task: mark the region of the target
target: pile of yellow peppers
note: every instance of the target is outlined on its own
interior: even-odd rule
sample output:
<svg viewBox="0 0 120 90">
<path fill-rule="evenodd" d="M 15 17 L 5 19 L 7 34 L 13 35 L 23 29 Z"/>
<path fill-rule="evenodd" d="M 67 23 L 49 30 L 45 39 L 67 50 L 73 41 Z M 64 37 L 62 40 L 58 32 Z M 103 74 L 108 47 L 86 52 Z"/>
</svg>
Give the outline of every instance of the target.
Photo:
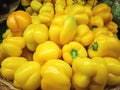
<svg viewBox="0 0 120 90">
<path fill-rule="evenodd" d="M 12 16 L 8 16 L 7 22 L 8 28 L 3 35 L 3 40 L 0 44 L 0 74 L 7 79 L 11 81 L 14 86 L 22 90 L 35 90 L 39 89 L 46 90 L 104 90 L 107 86 L 111 86 L 120 85 L 120 41 L 117 36 L 118 28 L 117 24 L 112 21 L 113 15 L 112 17 L 111 8 L 106 4 L 101 3 L 91 7 L 89 5 L 81 4 L 80 0 L 76 3 L 71 0 L 45 0 L 42 3 L 41 0 L 34 0 L 26 2 L 26 3 L 22 0 L 22 5 L 29 5 L 25 11 L 20 10 L 20 11 L 15 11 Z M 21 13 L 18 15 L 17 13 Z M 87 1 L 93 1 L 89 0 Z"/>
</svg>

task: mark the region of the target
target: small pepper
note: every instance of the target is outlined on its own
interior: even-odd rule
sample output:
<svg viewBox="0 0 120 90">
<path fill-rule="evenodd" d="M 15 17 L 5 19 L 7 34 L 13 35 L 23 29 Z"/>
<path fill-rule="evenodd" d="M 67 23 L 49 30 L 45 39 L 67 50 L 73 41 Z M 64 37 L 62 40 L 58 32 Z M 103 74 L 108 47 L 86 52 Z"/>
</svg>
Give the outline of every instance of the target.
<svg viewBox="0 0 120 90">
<path fill-rule="evenodd" d="M 64 0 L 54 0 L 56 1 L 54 5 L 55 5 L 54 9 L 55 7 L 55 13 L 63 12 L 66 6 L 66 1 Z"/>
<path fill-rule="evenodd" d="M 35 52 L 33 54 L 33 60 L 38 62 L 42 65 L 46 63 L 48 60 L 52 59 L 56 59 L 61 57 L 61 50 L 59 46 L 55 43 L 52 41 L 47 41 L 43 43 L 38 45 L 36 48 Z"/>
<path fill-rule="evenodd" d="M 92 58 L 97 56 L 104 57 L 108 57 L 106 56 L 111 57 L 113 57 L 118 59 L 120 56 L 120 46 L 119 39 L 113 36 L 110 36 L 101 34 L 101 35 L 96 36 L 96 37 L 91 45 L 89 46 L 88 50 L 88 54 L 90 58 Z"/>
<path fill-rule="evenodd" d="M 34 12 L 39 12 L 40 8 L 41 10 L 42 4 L 40 1 L 37 0 L 33 0 L 30 2 L 30 6 Z"/>
<path fill-rule="evenodd" d="M 108 74 L 105 61 L 100 57 L 96 57 L 92 59 L 88 58 L 78 58 L 80 57 L 76 58 L 72 64 L 72 68 L 74 73 L 73 72 L 72 83 L 74 88 L 75 86 L 75 90 L 104 90 L 104 88 L 107 82 L 107 78 Z"/>
<path fill-rule="evenodd" d="M 23 37 L 26 42 L 27 48 L 31 51 L 35 51 L 36 48 L 38 44 L 42 43 L 48 40 L 48 27 L 44 24 L 39 24 L 41 23 L 37 24 L 32 24 L 28 26 L 25 30 L 23 34 Z"/>
<path fill-rule="evenodd" d="M 54 15 L 54 11 L 53 4 L 50 2 L 48 2 L 44 4 L 41 8 L 39 12 L 38 18 L 39 16 L 40 23 L 45 24 L 48 26 L 50 25 Z"/>
<path fill-rule="evenodd" d="M 73 41 L 72 41 L 69 43 L 64 45 L 62 49 L 62 56 L 64 61 L 71 65 L 73 64 L 71 63 L 73 63 L 75 58 L 80 57 L 87 57 L 87 52 L 83 45 L 77 42 Z"/>
<path fill-rule="evenodd" d="M 42 77 L 41 82 L 41 86 L 42 90 L 70 90 L 71 86 L 72 86 L 71 83 L 72 73 L 72 69 L 69 64 L 60 59 L 52 59 L 48 61 L 42 66 L 41 71 L 41 75 Z"/>
<path fill-rule="evenodd" d="M 23 57 L 8 57 L 4 59 L 1 64 L 1 72 L 2 76 L 9 80 L 13 80 L 14 76 L 14 74 L 17 69 L 18 68 L 23 64 L 27 62 L 27 59 Z"/>
<path fill-rule="evenodd" d="M 27 62 L 20 66 L 16 71 L 14 75 L 14 78 L 13 85 L 18 88 L 25 90 L 35 90 L 39 88 L 41 83 L 41 73 L 40 75 L 41 71 L 41 66 L 38 62 L 32 61 L 28 61 L 30 62 Z"/>
<path fill-rule="evenodd" d="M 89 28 L 87 25 L 78 25 L 77 30 L 76 36 L 75 37 L 75 41 L 80 42 L 83 46 L 87 46 L 91 44 L 94 39 L 94 34 Z"/>
<path fill-rule="evenodd" d="M 4 39 L 9 37 L 13 37 L 13 35 L 10 29 L 7 29 L 2 35 L 3 40 Z"/>
</svg>

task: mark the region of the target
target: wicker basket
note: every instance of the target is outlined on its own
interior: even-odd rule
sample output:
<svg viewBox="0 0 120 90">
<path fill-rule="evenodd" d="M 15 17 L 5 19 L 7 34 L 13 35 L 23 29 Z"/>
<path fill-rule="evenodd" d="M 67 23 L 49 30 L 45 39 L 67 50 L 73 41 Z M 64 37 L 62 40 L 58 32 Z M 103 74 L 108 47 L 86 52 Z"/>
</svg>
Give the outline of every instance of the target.
<svg viewBox="0 0 120 90">
<path fill-rule="evenodd" d="M 9 81 L 4 78 L 0 75 L 0 90 L 22 90 L 20 89 L 16 88 L 11 84 L 13 83 Z M 105 88 L 105 90 L 120 90 L 120 85 L 116 85 L 118 86 L 111 86 L 113 87 L 107 86 Z M 42 90 L 38 88 L 37 90 Z M 73 90 L 75 89 L 70 89 Z"/>
</svg>

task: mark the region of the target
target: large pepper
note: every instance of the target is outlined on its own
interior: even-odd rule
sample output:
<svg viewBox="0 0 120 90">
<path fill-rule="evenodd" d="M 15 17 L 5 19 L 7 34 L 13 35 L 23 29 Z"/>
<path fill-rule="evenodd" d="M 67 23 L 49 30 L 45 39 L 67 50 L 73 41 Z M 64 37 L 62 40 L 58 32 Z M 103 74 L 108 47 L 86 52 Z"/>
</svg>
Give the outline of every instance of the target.
<svg viewBox="0 0 120 90">
<path fill-rule="evenodd" d="M 31 18 L 31 17 L 27 12 L 20 10 L 18 10 L 13 12 L 8 16 L 7 20 L 7 24 L 8 28 L 10 28 L 11 31 L 14 36 L 22 36 L 23 33 L 26 27 L 32 23 Z"/>
<path fill-rule="evenodd" d="M 75 37 L 75 41 L 80 42 L 83 46 L 87 46 L 91 44 L 94 39 L 94 34 L 89 28 L 87 25 L 78 25 L 77 30 L 76 36 Z"/>
<path fill-rule="evenodd" d="M 15 87 L 25 90 L 35 90 L 40 87 L 41 81 L 41 73 L 40 75 L 41 70 L 41 66 L 38 62 L 32 61 L 28 61 L 30 62 L 27 62 L 20 66 L 16 71 L 14 75 L 14 79 L 13 83 Z"/>
<path fill-rule="evenodd" d="M 54 18 L 52 21 L 51 26 L 50 24 L 49 35 L 50 40 L 60 45 L 64 45 L 64 44 L 68 43 L 74 39 L 76 33 L 77 25 L 76 21 L 74 17 L 70 15 L 66 15 L 62 14 L 63 15 L 58 15 L 55 17 Z"/>
<path fill-rule="evenodd" d="M 88 54 L 90 58 L 96 57 L 97 56 L 104 57 L 108 56 L 109 57 L 113 57 L 118 59 L 120 56 L 120 46 L 119 39 L 113 36 L 111 36 L 100 34 L 102 35 L 98 35 L 94 40 L 93 43 L 89 46 L 88 50 Z"/>
<path fill-rule="evenodd" d="M 9 80 L 13 80 L 14 76 L 14 74 L 17 69 L 18 68 L 23 64 L 27 62 L 27 59 L 23 57 L 8 57 L 4 59 L 1 64 L 1 72 L 2 76 Z"/>
<path fill-rule="evenodd" d="M 87 52 L 83 45 L 77 42 L 73 41 L 72 41 L 69 43 L 64 45 L 62 49 L 62 56 L 64 61 L 71 65 L 72 65 L 73 62 L 75 58 L 79 57 L 84 58 L 82 57 L 87 57 Z"/>
<path fill-rule="evenodd" d="M 59 46 L 55 43 L 51 41 L 47 41 L 43 43 L 38 45 L 34 53 L 33 54 L 33 60 L 38 62 L 42 65 L 48 61 L 48 60 L 52 59 L 56 59 L 61 57 L 61 50 Z"/>
<path fill-rule="evenodd" d="M 117 59 L 110 57 L 106 57 L 104 58 L 105 60 L 107 65 L 108 73 L 108 78 L 107 85 L 114 86 L 115 85 L 119 85 L 120 83 L 120 69 L 119 71 L 120 65 L 120 61 Z"/>
<path fill-rule="evenodd" d="M 63 61 L 64 60 L 56 59 L 52 59 L 48 61 L 42 66 L 41 71 L 41 75 L 42 77 L 41 82 L 41 86 L 42 90 L 70 90 L 71 86 L 72 70 L 72 69 L 69 64 Z"/>
<path fill-rule="evenodd" d="M 25 30 L 23 34 L 23 37 L 26 42 L 27 48 L 32 51 L 36 51 L 35 50 L 38 44 L 42 43 L 48 40 L 48 27 L 44 24 L 32 24 L 28 26 Z"/>
<path fill-rule="evenodd" d="M 1 54 L 0 57 L 1 55 L 0 60 L 1 62 L 5 57 L 12 56 L 20 56 L 22 54 L 22 50 L 25 46 L 25 42 L 23 38 L 24 37 L 8 37 L 10 38 L 3 39 L 2 43 L 0 43 L 0 51 Z"/>
<path fill-rule="evenodd" d="M 113 15 L 112 17 L 111 8 L 107 5 L 108 4 L 102 3 L 100 4 L 99 4 L 93 7 L 92 12 L 93 16 L 99 15 L 100 16 L 103 18 L 105 24 L 109 22 L 110 21 L 112 21 Z"/>
<path fill-rule="evenodd" d="M 88 58 L 76 58 L 72 64 L 72 68 L 74 73 L 73 72 L 72 82 L 73 86 L 75 89 L 76 90 L 104 90 L 105 84 L 106 86 L 107 78 L 108 74 L 105 61 L 103 61 L 105 60 L 99 57 L 96 57 L 92 59 Z"/>
</svg>

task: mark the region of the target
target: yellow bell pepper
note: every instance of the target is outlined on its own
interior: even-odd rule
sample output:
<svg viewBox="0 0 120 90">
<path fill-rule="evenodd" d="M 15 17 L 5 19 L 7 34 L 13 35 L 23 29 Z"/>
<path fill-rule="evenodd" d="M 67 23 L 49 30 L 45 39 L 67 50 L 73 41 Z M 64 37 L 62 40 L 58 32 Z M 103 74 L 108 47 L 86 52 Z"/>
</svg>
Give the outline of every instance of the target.
<svg viewBox="0 0 120 90">
<path fill-rule="evenodd" d="M 23 64 L 27 62 L 27 59 L 23 57 L 8 57 L 4 59 L 1 64 L 1 72 L 2 76 L 9 80 L 13 80 L 14 76 L 14 74 L 17 69 L 18 68 Z"/>
<path fill-rule="evenodd" d="M 30 62 L 27 62 L 20 66 L 16 71 L 14 75 L 14 79 L 13 84 L 14 86 L 23 90 L 35 90 L 40 87 L 41 81 L 41 73 L 40 75 L 41 70 L 41 66 L 38 62 L 32 61 L 28 61 Z"/>
<path fill-rule="evenodd" d="M 65 13 L 69 14 L 75 17 L 76 20 L 78 25 L 82 24 L 86 24 L 86 26 L 89 22 L 90 16 L 91 18 L 92 13 L 91 9 L 87 7 L 78 5 L 79 4 L 75 4 L 77 5 L 69 6 L 65 9 Z"/>
<path fill-rule="evenodd" d="M 85 24 L 86 26 L 89 22 L 89 18 L 87 14 L 85 13 L 77 15 L 74 16 L 76 19 L 78 25 Z"/>
<path fill-rule="evenodd" d="M 5 58 L 5 57 L 12 56 L 20 56 L 22 54 L 22 50 L 25 46 L 25 39 L 24 41 L 23 37 L 8 37 L 10 38 L 3 39 L 2 43 L 0 43 L 0 50 L 1 56 Z M 1 58 L 1 57 L 0 56 L 0 58 Z M 0 61 L 1 61 L 1 60 L 0 59 Z"/>
<path fill-rule="evenodd" d="M 66 15 L 62 14 L 64 15 L 58 15 L 53 19 L 49 29 L 49 36 L 50 40 L 60 45 L 64 45 L 64 44 L 68 43 L 74 39 L 76 33 L 77 25 L 76 21 L 74 17 L 70 15 Z"/>
<path fill-rule="evenodd" d="M 32 51 L 36 51 L 35 50 L 38 44 L 42 43 L 48 40 L 48 27 L 44 24 L 32 24 L 28 26 L 25 30 L 23 34 L 23 37 L 26 42 L 27 48 Z"/>
<path fill-rule="evenodd" d="M 3 39 L 11 37 L 13 37 L 13 35 L 10 29 L 7 29 L 2 35 L 2 37 Z"/>
<path fill-rule="evenodd" d="M 110 21 L 112 21 L 113 15 L 112 17 L 111 9 L 107 4 L 103 3 L 99 4 L 97 4 L 97 5 L 93 7 L 92 12 L 93 16 L 99 15 L 100 16 L 103 18 L 105 24 L 109 22 Z"/>
<path fill-rule="evenodd" d="M 41 2 L 36 0 L 32 0 L 30 3 L 30 7 L 31 7 L 33 11 L 38 12 L 39 12 L 40 8 L 41 10 L 42 4 Z"/>
<path fill-rule="evenodd" d="M 96 28 L 92 30 L 94 34 L 95 38 L 96 37 L 101 34 L 108 35 L 109 36 L 113 36 L 115 35 L 111 32 L 105 27 L 98 27 L 100 28 Z"/>
<path fill-rule="evenodd" d="M 73 41 L 69 42 L 71 43 L 65 44 L 62 48 L 62 56 L 64 61 L 71 65 L 72 65 L 73 62 L 75 58 L 79 57 L 84 58 L 82 57 L 87 57 L 87 52 L 83 45 L 77 42 Z"/>
<path fill-rule="evenodd" d="M 38 15 L 31 15 L 32 23 L 33 24 L 40 24 L 40 21 Z"/>
<path fill-rule="evenodd" d="M 46 3 L 41 7 L 41 8 L 39 12 L 39 16 L 38 14 L 40 22 L 41 23 L 46 24 L 48 27 L 51 23 L 51 19 L 52 20 L 54 15 L 54 11 L 53 4 L 50 2 Z"/>
<path fill-rule="evenodd" d="M 31 18 L 31 16 L 26 12 L 22 10 L 18 10 L 13 12 L 8 16 L 8 17 L 6 22 L 8 27 L 11 31 L 14 36 L 22 36 L 23 33 L 26 27 L 32 23 Z"/>
<path fill-rule="evenodd" d="M 120 83 L 120 69 L 119 71 L 120 65 L 120 60 L 110 57 L 106 57 L 103 59 L 105 59 L 107 66 L 108 71 L 109 75 L 108 73 L 108 78 L 107 85 L 114 86 L 115 85 L 119 85 Z"/>
<path fill-rule="evenodd" d="M 33 60 L 38 62 L 42 65 L 48 61 L 48 60 L 52 59 L 56 59 L 61 57 L 61 50 L 59 46 L 55 43 L 51 41 L 47 41 L 43 43 L 38 45 L 34 53 L 33 54 Z"/>
<path fill-rule="evenodd" d="M 116 34 L 118 31 L 118 26 L 115 22 L 111 21 L 104 26 L 107 27 L 109 31 L 113 33 L 114 34 Z"/>
<path fill-rule="evenodd" d="M 41 89 L 44 90 L 70 90 L 71 86 L 72 70 L 72 69 L 69 64 L 63 61 L 64 60 L 56 59 L 52 59 L 48 61 L 42 66 L 41 71 L 41 77 L 42 75 L 41 84 Z"/>
<path fill-rule="evenodd" d="M 92 16 L 92 10 L 89 8 L 85 6 L 83 6 L 76 4 L 77 5 L 73 5 L 73 7 L 70 11 L 69 13 L 72 15 L 79 15 L 85 13 L 87 14 L 89 18 Z"/>
<path fill-rule="evenodd" d="M 109 57 L 113 57 L 118 59 L 120 56 L 120 46 L 119 39 L 115 37 L 101 34 L 102 35 L 98 35 L 94 40 L 93 43 L 89 46 L 88 50 L 88 54 L 90 58 L 96 57 L 97 56 L 104 57 L 108 56 Z"/>
<path fill-rule="evenodd" d="M 88 27 L 89 26 L 91 30 L 94 30 L 95 28 L 102 27 L 104 26 L 104 22 L 102 17 L 95 15 L 97 16 L 92 16 L 90 19 L 89 23 Z"/>
<path fill-rule="evenodd" d="M 54 3 L 55 7 L 54 6 L 55 9 L 55 13 L 63 12 L 66 6 L 66 1 L 64 0 L 55 0 L 55 5 Z"/>
<path fill-rule="evenodd" d="M 89 28 L 87 25 L 78 25 L 77 30 L 76 36 L 75 37 L 75 41 L 80 42 L 83 46 L 87 46 L 91 44 L 94 39 L 94 34 Z"/>
<path fill-rule="evenodd" d="M 99 57 L 96 57 L 92 59 L 88 58 L 78 58 L 80 57 L 76 58 L 72 64 L 72 68 L 74 73 L 73 72 L 72 82 L 73 86 L 75 89 L 76 90 L 104 90 L 105 84 L 106 86 L 107 78 L 108 74 L 105 61 L 103 61 L 105 60 Z"/>
</svg>

